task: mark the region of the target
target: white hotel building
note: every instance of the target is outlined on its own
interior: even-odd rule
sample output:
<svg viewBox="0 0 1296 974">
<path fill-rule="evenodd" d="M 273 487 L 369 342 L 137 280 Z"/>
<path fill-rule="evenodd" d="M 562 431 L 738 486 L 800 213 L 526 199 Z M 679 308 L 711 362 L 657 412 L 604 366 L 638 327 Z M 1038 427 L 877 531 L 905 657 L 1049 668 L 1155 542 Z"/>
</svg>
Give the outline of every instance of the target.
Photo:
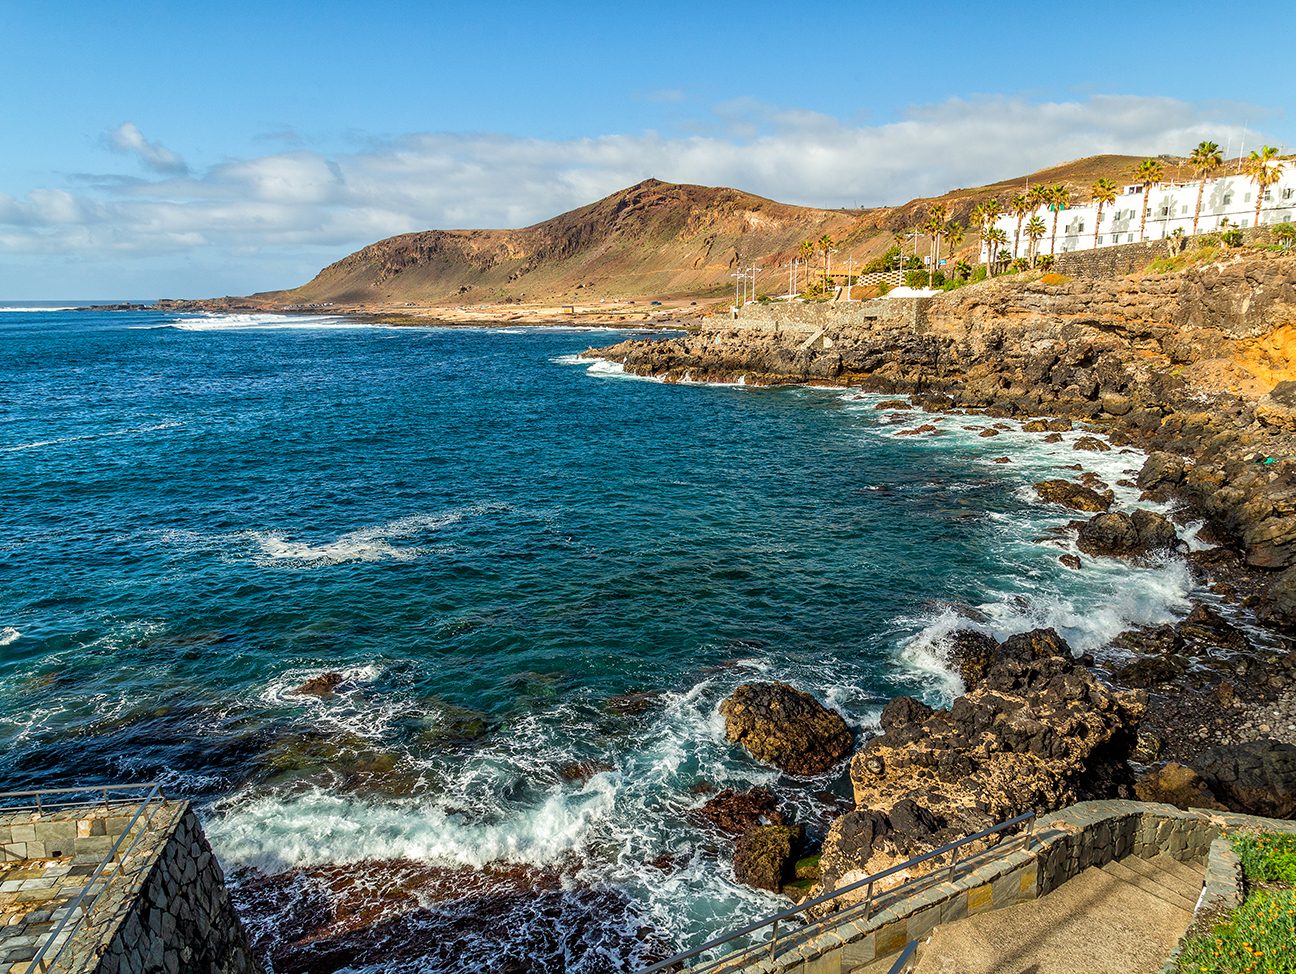
<svg viewBox="0 0 1296 974">
<path fill-rule="evenodd" d="M 1154 186 L 1148 198 L 1148 210 L 1144 236 L 1140 239 L 1140 210 L 1143 204 L 1143 184 L 1124 185 L 1113 204 L 1104 205 L 1095 241 L 1096 204 L 1091 201 L 1069 207 L 1058 214 L 1056 254 L 1169 237 L 1178 229 L 1191 236 L 1200 181 L 1160 183 Z M 1255 220 L 1255 183 L 1245 175 L 1233 175 L 1207 180 L 1197 233 L 1216 232 L 1225 220 L 1230 227 L 1248 228 Z M 1260 226 L 1296 220 L 1296 163 L 1286 159 L 1279 181 L 1266 189 L 1259 222 Z M 1022 232 L 1014 251 L 1014 242 L 1018 226 L 1016 217 L 1010 214 L 998 218 L 995 225 L 1007 233 L 1007 248 L 1016 257 L 1028 257 L 1030 243 L 1023 230 L 1032 217 L 1028 214 L 1022 221 Z M 1037 245 L 1037 256 L 1051 253 L 1054 213 L 1044 205 L 1033 214 L 1043 220 L 1047 232 Z"/>
</svg>

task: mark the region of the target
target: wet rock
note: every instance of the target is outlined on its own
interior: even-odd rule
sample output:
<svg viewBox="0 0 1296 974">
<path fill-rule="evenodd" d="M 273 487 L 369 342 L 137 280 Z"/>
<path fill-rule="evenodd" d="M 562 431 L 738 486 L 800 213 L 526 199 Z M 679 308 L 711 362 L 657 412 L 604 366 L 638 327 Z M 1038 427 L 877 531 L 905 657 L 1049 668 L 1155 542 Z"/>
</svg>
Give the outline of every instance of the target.
<svg viewBox="0 0 1296 974">
<path fill-rule="evenodd" d="M 566 782 L 577 783 L 584 783 L 596 775 L 602 773 L 615 770 L 615 765 L 603 760 L 595 759 L 570 762 L 559 768 L 558 773 L 560 779 Z"/>
<path fill-rule="evenodd" d="M 854 738 L 841 715 L 821 704 L 810 695 L 784 682 L 743 684 L 721 703 L 720 710 L 725 719 L 727 739 L 742 746 L 758 760 L 796 775 L 815 775 L 825 773 L 850 752 Z"/>
<path fill-rule="evenodd" d="M 877 403 L 874 408 L 878 410 L 910 410 L 914 408 L 912 404 L 904 400 L 885 400 Z"/>
<path fill-rule="evenodd" d="M 1097 556 L 1136 557 L 1154 552 L 1174 549 L 1178 544 L 1177 534 L 1173 524 L 1165 516 L 1139 508 L 1131 515 L 1120 512 L 1098 514 L 1080 528 L 1076 543 L 1083 553 Z"/>
<path fill-rule="evenodd" d="M 1072 509 L 1087 512 L 1107 512 L 1114 500 L 1114 493 L 1110 490 L 1100 493 L 1093 488 L 1062 479 L 1052 479 L 1039 482 L 1034 485 L 1035 492 L 1046 502 L 1059 504 Z"/>
<path fill-rule="evenodd" d="M 911 697 L 903 696 L 891 699 L 884 708 L 880 716 L 880 724 L 885 732 L 895 730 L 924 722 L 932 713 L 931 707 Z"/>
<path fill-rule="evenodd" d="M 1080 570 L 1083 566 L 1080 558 L 1073 554 L 1063 554 L 1058 559 L 1061 564 L 1074 570 Z"/>
<path fill-rule="evenodd" d="M 1181 457 L 1162 451 L 1154 451 L 1148 457 L 1140 471 L 1136 482 L 1138 487 L 1146 491 L 1152 491 L 1162 488 L 1178 486 L 1183 480 L 1185 472 L 1185 463 Z"/>
<path fill-rule="evenodd" d="M 936 425 L 928 423 L 914 428 L 897 431 L 896 436 L 911 436 L 922 435 L 939 434 L 940 430 Z"/>
<path fill-rule="evenodd" d="M 342 673 L 330 671 L 307 680 L 294 691 L 298 694 L 308 696 L 321 697 L 332 696 L 338 686 L 344 682 L 345 678 Z"/>
<path fill-rule="evenodd" d="M 988 438 L 1000 435 L 1000 431 L 993 428 L 985 428 L 978 433 L 979 436 L 983 438 Z"/>
<path fill-rule="evenodd" d="M 1206 750 L 1194 760 L 1194 765 L 1214 794 L 1231 810 L 1273 818 L 1296 818 L 1296 746 L 1269 739 L 1244 742 Z"/>
<path fill-rule="evenodd" d="M 993 458 L 992 462 L 996 464 L 1008 464 L 1012 462 L 1011 458 L 1006 456 L 1002 457 Z"/>
<path fill-rule="evenodd" d="M 734 857 L 734 874 L 737 881 L 753 887 L 779 892 L 785 883 L 795 878 L 795 864 L 804 836 L 800 826 L 764 825 L 755 828 L 739 836 L 736 843 Z"/>
<path fill-rule="evenodd" d="M 1109 452 L 1111 448 L 1108 444 L 1092 436 L 1085 435 L 1078 438 L 1073 445 L 1073 449 L 1078 451 L 1097 452 Z"/>
<path fill-rule="evenodd" d="M 661 705 L 662 693 L 653 691 L 641 691 L 615 696 L 608 699 L 604 705 L 609 712 L 622 716 L 631 716 L 641 714 L 657 708 Z"/>
<path fill-rule="evenodd" d="M 1277 575 L 1264 589 L 1261 613 L 1268 620 L 1279 625 L 1296 628 L 1296 566 Z"/>
<path fill-rule="evenodd" d="M 1058 808 L 1084 798 L 1129 796 L 1133 784 L 1127 765 L 1146 704 L 1143 693 L 1112 689 L 1097 678 L 1054 631 L 1043 629 L 1006 639 L 982 680 L 945 710 L 934 710 L 921 724 L 899 723 L 867 742 L 851 761 L 850 774 L 857 810 L 834 823 L 823 845 L 821 888 L 831 888 L 847 876 L 862 876 L 954 837 L 974 832 L 1030 809 Z M 940 817 L 935 823 L 920 816 L 921 830 L 900 806 L 906 800 Z M 898 819 L 905 818 L 906 832 L 895 828 Z"/>
<path fill-rule="evenodd" d="M 1171 762 L 1143 774 L 1135 783 L 1135 792 L 1140 801 L 1170 804 L 1182 809 L 1199 808 L 1225 810 L 1225 806 L 1219 802 L 1206 782 L 1196 770 L 1176 762 Z"/>
<path fill-rule="evenodd" d="M 979 685 L 992 665 L 1000 659 L 1001 653 L 999 643 L 992 637 L 976 630 L 962 629 L 952 632 L 948 638 L 949 646 L 949 661 L 959 674 L 966 689 L 972 689 Z M 927 709 L 921 716 L 922 721 L 930 716 L 931 710 Z"/>
<path fill-rule="evenodd" d="M 1055 433 L 1069 431 L 1074 427 L 1071 420 L 1060 418 L 1043 419 L 1031 420 L 1023 425 L 1023 430 L 1031 433 L 1046 432 Z"/>
<path fill-rule="evenodd" d="M 725 789 L 706 802 L 698 811 L 701 816 L 721 831 L 736 836 L 760 826 L 785 824 L 785 820 L 778 807 L 778 799 L 770 789 L 757 787 L 744 791 Z"/>
<path fill-rule="evenodd" d="M 1250 649 L 1250 642 L 1243 631 L 1226 620 L 1217 611 L 1198 603 L 1175 629 L 1182 643 L 1188 646 L 1199 656 L 1220 649 L 1243 651 Z"/>
<path fill-rule="evenodd" d="M 1062 442 L 1063 438 L 1060 433 L 1050 433 L 1043 438 L 1043 443 L 1052 444 Z"/>
</svg>

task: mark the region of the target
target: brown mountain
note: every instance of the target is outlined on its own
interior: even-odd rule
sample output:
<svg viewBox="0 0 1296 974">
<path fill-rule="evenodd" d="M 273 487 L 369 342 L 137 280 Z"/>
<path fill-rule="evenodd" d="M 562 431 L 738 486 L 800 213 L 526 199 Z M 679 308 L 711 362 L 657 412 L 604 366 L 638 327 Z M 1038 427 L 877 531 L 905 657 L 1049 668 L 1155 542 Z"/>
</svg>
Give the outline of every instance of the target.
<svg viewBox="0 0 1296 974">
<path fill-rule="evenodd" d="M 313 280 L 296 288 L 214 303 L 225 306 L 285 307 L 330 304 L 343 308 L 388 311 L 468 305 L 595 305 L 633 299 L 659 298 L 674 304 L 688 299 L 723 298 L 734 285 L 734 269 L 754 263 L 764 269 L 761 292 L 781 292 L 787 285 L 787 266 L 801 242 L 827 235 L 836 241 L 835 265 L 854 257 L 857 266 L 893 245 L 896 234 L 921 221 L 932 202 L 943 202 L 953 219 L 965 221 L 975 203 L 992 195 L 1005 200 L 1030 183 L 1066 183 L 1077 199 L 1088 197 L 1088 187 L 1100 176 L 1126 181 L 1139 158 L 1109 155 L 1089 157 L 988 186 L 954 190 L 936 199 L 917 199 L 898 207 L 832 210 L 784 204 L 733 189 L 666 183 L 652 179 L 527 228 L 508 230 L 431 230 L 401 235 L 374 243 L 324 268 Z M 962 251 L 976 252 L 975 234 L 969 234 Z M 1178 160 L 1168 160 L 1171 173 Z"/>
</svg>

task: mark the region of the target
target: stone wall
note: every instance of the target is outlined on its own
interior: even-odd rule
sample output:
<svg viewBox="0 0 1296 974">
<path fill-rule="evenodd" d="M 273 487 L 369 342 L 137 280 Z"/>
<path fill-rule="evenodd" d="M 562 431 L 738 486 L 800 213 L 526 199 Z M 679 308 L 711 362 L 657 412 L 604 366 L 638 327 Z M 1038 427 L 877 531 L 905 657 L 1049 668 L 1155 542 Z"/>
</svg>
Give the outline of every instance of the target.
<svg viewBox="0 0 1296 974">
<path fill-rule="evenodd" d="M 817 936 L 796 944 L 759 963 L 761 974 L 840 974 L 901 951 L 910 941 L 924 938 L 938 925 L 1042 896 L 1084 871 L 1131 855 L 1149 859 L 1164 853 L 1182 861 L 1206 862 L 1207 891 L 1200 902 L 1237 902 L 1238 881 L 1219 842 L 1222 831 L 1246 827 L 1296 832 L 1296 824 L 1225 812 L 1184 811 L 1168 805 L 1118 800 L 1081 803 L 1037 819 L 1032 836 L 1017 836 L 958 865 L 951 877 L 944 870 L 877 898 L 870 908 L 850 907 L 833 917 L 838 923 Z"/>
<path fill-rule="evenodd" d="M 198 822 L 186 803 L 182 803 L 169 838 L 129 905 L 94 972 L 100 974 L 260 974 L 261 968 L 253 956 L 246 933 L 233 909 L 221 869 Z"/>
<path fill-rule="evenodd" d="M 1159 239 L 1056 254 L 1052 270 L 1073 277 L 1100 278 L 1119 277 L 1142 270 L 1153 260 L 1170 255 L 1166 240 Z M 1242 230 L 1245 241 L 1252 242 L 1267 236 L 1268 231 L 1264 228 L 1251 228 Z M 1198 238 L 1189 237 L 1186 242 L 1189 248 L 1195 246 Z"/>
<path fill-rule="evenodd" d="M 919 331 L 925 320 L 925 308 L 930 299 L 897 297 L 851 302 L 837 301 L 754 304 L 743 307 L 735 318 L 716 316 L 705 321 L 704 328 L 715 330 L 737 328 L 773 333 L 787 332 L 813 335 L 826 331 L 883 326 L 905 327 Z"/>
</svg>

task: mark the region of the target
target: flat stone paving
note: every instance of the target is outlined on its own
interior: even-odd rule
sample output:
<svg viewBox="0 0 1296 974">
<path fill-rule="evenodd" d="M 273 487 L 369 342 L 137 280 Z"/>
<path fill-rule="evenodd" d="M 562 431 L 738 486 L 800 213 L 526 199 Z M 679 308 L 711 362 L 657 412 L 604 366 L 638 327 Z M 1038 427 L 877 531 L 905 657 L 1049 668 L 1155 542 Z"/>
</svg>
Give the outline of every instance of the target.
<svg viewBox="0 0 1296 974">
<path fill-rule="evenodd" d="M 914 974 L 1157 974 L 1191 922 L 1195 888 L 1199 890 L 1203 867 L 1163 858 L 1134 862 L 1127 856 L 1127 866 L 1113 869 L 1091 867 L 1041 898 L 938 927 L 928 942 L 920 947 Z M 874 966 L 858 971 L 872 973 Z"/>
<path fill-rule="evenodd" d="M 0 974 L 23 974 L 60 922 L 138 808 L 138 804 L 117 804 L 107 807 L 81 807 L 52 812 L 0 812 Z M 110 914 L 121 907 L 119 896 L 97 899 L 92 914 L 94 931 L 85 924 L 68 923 L 50 950 L 55 950 L 73 935 L 94 935 L 112 924 Z M 157 815 L 131 857 L 132 865 L 146 861 L 160 849 L 173 823 L 165 813 Z M 82 903 L 87 903 L 106 883 L 102 876 Z M 135 832 L 122 843 L 122 851 L 132 843 Z M 119 879 L 118 886 L 130 885 Z"/>
</svg>

